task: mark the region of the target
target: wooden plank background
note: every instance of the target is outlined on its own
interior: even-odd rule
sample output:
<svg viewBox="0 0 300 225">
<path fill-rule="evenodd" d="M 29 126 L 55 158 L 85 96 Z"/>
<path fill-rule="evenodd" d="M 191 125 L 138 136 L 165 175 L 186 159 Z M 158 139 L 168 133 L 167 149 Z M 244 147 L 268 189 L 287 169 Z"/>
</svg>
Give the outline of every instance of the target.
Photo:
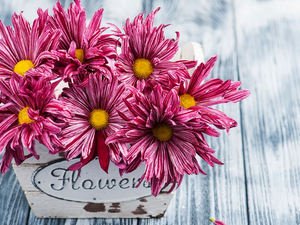
<svg viewBox="0 0 300 225">
<path fill-rule="evenodd" d="M 251 96 L 240 104 L 227 104 L 217 107 L 238 121 L 239 126 L 231 131 L 230 136 L 223 132 L 221 138 L 209 138 L 208 141 L 213 148 L 217 150 L 216 155 L 226 165 L 210 168 L 201 161 L 201 166 L 209 175 L 187 176 L 173 198 L 164 218 L 158 219 L 36 219 L 31 210 L 12 170 L 4 175 L 0 175 L 0 224 L 45 224 L 49 225 L 114 224 L 118 225 L 137 224 L 150 225 L 161 224 L 196 224 L 207 225 L 212 224 L 207 218 L 212 217 L 224 221 L 227 225 L 261 224 L 300 225 L 300 151 L 299 147 L 300 127 L 300 54 L 300 0 L 271 0 L 267 1 L 257 0 L 197 0 L 193 1 L 171 0 L 102 0 L 82 0 L 89 19 L 98 8 L 104 7 L 104 23 L 109 22 L 121 26 L 128 17 L 132 19 L 139 13 L 162 7 L 156 18 L 155 24 L 166 23 L 172 24 L 165 32 L 167 38 L 175 38 L 175 31 L 180 31 L 180 46 L 189 41 L 201 43 L 204 49 L 205 59 L 215 55 L 219 57 L 211 76 L 223 79 L 242 80 L 242 87 L 251 91 Z M 36 18 L 36 10 L 40 5 L 43 9 L 50 8 L 57 1 L 51 0 L 38 1 L 0 0 L 0 19 L 7 25 L 11 25 L 11 15 L 16 12 L 24 11 L 24 16 L 31 22 Z M 67 8 L 71 0 L 60 1 Z"/>
</svg>

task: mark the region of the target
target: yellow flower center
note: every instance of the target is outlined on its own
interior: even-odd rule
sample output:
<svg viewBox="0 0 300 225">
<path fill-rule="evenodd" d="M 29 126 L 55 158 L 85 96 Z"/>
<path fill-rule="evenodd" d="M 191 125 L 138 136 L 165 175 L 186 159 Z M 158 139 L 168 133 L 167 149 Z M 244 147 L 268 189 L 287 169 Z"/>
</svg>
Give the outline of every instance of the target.
<svg viewBox="0 0 300 225">
<path fill-rule="evenodd" d="M 99 109 L 95 109 L 91 112 L 89 121 L 92 126 L 93 127 L 97 130 L 100 130 L 107 127 L 109 122 L 109 115 L 105 110 Z"/>
<path fill-rule="evenodd" d="M 84 62 L 84 53 L 83 49 L 76 49 L 75 51 L 75 55 L 78 60 L 83 64 Z"/>
<path fill-rule="evenodd" d="M 27 112 L 29 108 L 30 107 L 26 107 L 24 108 L 20 111 L 18 121 L 19 119 L 19 125 L 23 124 L 24 123 L 32 123 L 36 121 L 34 120 L 33 120 L 29 117 Z"/>
<path fill-rule="evenodd" d="M 191 107 L 196 105 L 196 101 L 194 100 L 193 96 L 192 96 L 189 94 L 184 94 L 179 96 L 180 98 L 180 106 L 185 108 L 187 109 Z"/>
<path fill-rule="evenodd" d="M 31 68 L 34 68 L 34 63 L 33 65 L 32 61 L 28 60 L 22 60 L 20 61 L 16 64 L 14 68 L 14 72 L 24 77 L 25 73 Z"/>
<path fill-rule="evenodd" d="M 172 129 L 169 125 L 161 123 L 159 124 L 157 124 L 152 130 L 152 132 L 154 136 L 155 137 L 159 140 L 163 142 L 169 141 L 172 137 L 172 133 L 173 133 Z"/>
<path fill-rule="evenodd" d="M 145 79 L 149 78 L 149 77 L 153 72 L 153 68 L 151 63 L 148 59 L 140 58 L 141 59 L 136 59 L 133 65 L 133 70 L 136 77 L 141 79 Z"/>
</svg>

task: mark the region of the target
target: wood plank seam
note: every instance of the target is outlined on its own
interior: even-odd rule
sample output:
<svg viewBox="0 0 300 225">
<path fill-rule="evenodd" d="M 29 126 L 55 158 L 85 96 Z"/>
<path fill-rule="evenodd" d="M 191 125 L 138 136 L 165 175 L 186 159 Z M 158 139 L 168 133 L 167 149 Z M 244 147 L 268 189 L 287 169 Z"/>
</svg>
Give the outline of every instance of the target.
<svg viewBox="0 0 300 225">
<path fill-rule="evenodd" d="M 240 119 L 241 135 L 241 141 L 242 149 L 243 161 L 244 173 L 245 191 L 246 207 L 247 219 L 247 223 L 250 224 L 249 210 L 248 195 L 247 176 L 246 166 L 245 153 L 244 137 L 243 120 L 242 106 L 242 102 L 239 102 Z M 236 13 L 235 0 L 232 1 L 233 20 L 232 24 L 233 24 L 235 46 L 234 46 L 236 54 L 235 56 L 237 64 L 236 65 L 237 76 L 239 81 L 241 80 L 240 76 L 239 63 L 238 41 L 237 36 L 236 17 Z"/>
</svg>

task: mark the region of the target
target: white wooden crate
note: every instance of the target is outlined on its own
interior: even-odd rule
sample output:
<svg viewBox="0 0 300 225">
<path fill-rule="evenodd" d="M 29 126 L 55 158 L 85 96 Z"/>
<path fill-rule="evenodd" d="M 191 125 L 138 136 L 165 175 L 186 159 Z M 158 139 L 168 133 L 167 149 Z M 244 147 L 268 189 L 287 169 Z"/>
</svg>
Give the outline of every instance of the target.
<svg viewBox="0 0 300 225">
<path fill-rule="evenodd" d="M 36 149 L 41 158 L 38 160 L 31 158 L 27 160 L 19 166 L 13 164 L 13 168 L 20 183 L 23 189 L 28 202 L 36 217 L 41 218 L 159 218 L 163 216 L 173 196 L 173 193 L 169 194 L 163 191 L 156 197 L 151 196 L 151 189 L 147 183 L 143 182 L 139 188 L 133 188 L 141 176 L 144 172 L 144 167 L 142 166 L 132 173 L 123 175 L 121 178 L 118 173 L 118 169 L 115 165 L 111 163 L 109 169 L 109 174 L 107 174 L 101 169 L 97 160 L 96 160 L 82 168 L 80 178 L 77 171 L 67 171 L 68 167 L 80 159 L 75 159 L 68 162 L 64 159 L 64 154 L 54 155 L 49 155 L 46 147 L 37 143 Z M 180 48 L 172 60 L 174 61 L 182 59 L 197 60 L 198 64 L 204 61 L 203 51 L 201 45 L 193 42 L 188 42 Z M 195 69 L 190 69 L 191 74 Z"/>
</svg>

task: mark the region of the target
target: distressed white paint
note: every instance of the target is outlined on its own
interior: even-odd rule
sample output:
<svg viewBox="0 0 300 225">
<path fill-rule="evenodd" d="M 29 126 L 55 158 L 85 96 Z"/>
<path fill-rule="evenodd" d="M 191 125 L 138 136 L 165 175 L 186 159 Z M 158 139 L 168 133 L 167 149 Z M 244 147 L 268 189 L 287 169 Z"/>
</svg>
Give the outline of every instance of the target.
<svg viewBox="0 0 300 225">
<path fill-rule="evenodd" d="M 31 157 L 25 161 L 25 164 L 42 164 L 58 159 L 64 158 L 64 154 L 63 153 L 59 154 L 50 154 L 48 148 L 41 144 L 37 141 L 36 142 L 36 151 L 39 156 L 40 156 L 38 160 L 36 158 L 32 157 Z"/>
<path fill-rule="evenodd" d="M 162 217 L 173 195 L 161 193 L 157 197 L 153 197 L 153 196 L 129 202 L 111 203 L 98 204 L 92 203 L 82 203 L 66 201 L 61 200 L 50 197 L 40 192 L 25 192 L 26 197 L 36 217 L 41 218 L 46 218 L 50 217 L 55 218 L 135 218 L 141 218 Z"/>
<path fill-rule="evenodd" d="M 24 191 L 37 191 L 36 187 L 33 184 L 31 180 L 34 173 L 38 168 L 44 165 L 45 164 L 31 164 L 23 163 L 22 165 L 18 166 L 15 165 L 17 164 L 12 164 L 14 170 L 19 182 L 21 185 Z"/>
</svg>

